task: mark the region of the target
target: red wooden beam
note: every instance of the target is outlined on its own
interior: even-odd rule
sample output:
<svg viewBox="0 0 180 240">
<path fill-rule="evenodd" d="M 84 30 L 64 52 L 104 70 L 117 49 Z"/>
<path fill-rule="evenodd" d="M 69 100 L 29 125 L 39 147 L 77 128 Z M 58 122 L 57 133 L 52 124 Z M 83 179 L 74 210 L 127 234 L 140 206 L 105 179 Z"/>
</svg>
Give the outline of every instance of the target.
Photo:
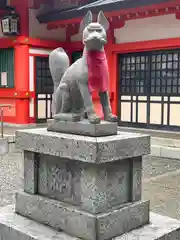
<svg viewBox="0 0 180 240">
<path fill-rule="evenodd" d="M 16 91 L 15 89 L 1 88 L 0 91 L 0 99 L 3 98 L 20 99 L 28 99 L 34 97 L 34 94 L 32 92 L 26 91 Z"/>
<path fill-rule="evenodd" d="M 71 37 L 79 32 L 79 24 L 70 24 L 72 25 L 67 25 L 66 30 L 66 41 L 70 41 L 69 42 L 71 41 Z"/>
<path fill-rule="evenodd" d="M 19 36 L 21 37 L 18 37 L 12 41 L 12 45 L 19 45 L 19 44 L 23 45 L 27 45 L 35 47 L 46 48 L 53 48 L 60 47 L 58 46 L 65 44 L 59 41 L 51 40 L 43 40 L 34 38 Z M 0 42 L 1 43 L 1 39 Z M 1 44 L 0 45 L 1 47 Z"/>
<path fill-rule="evenodd" d="M 15 40 L 8 38 L 0 38 L 0 48 L 10 48 L 14 46 L 14 42 L 13 41 Z"/>
<path fill-rule="evenodd" d="M 116 16 L 111 18 L 110 19 L 110 24 L 112 29 L 120 28 L 124 26 L 125 24 L 125 19 L 122 15 L 122 17 L 118 16 L 120 17 Z"/>
<path fill-rule="evenodd" d="M 76 44 L 69 42 L 66 41 L 64 42 L 52 40 L 44 40 L 36 38 L 18 37 L 17 38 L 11 39 L 3 38 L 5 39 L 0 39 L 0 48 L 6 48 L 13 47 L 17 45 L 27 45 L 31 47 L 44 48 L 50 49 L 59 47 L 63 47 L 65 50 L 72 51 L 77 51 L 82 50 L 83 46 L 84 45 L 80 42 L 76 42 Z"/>
<path fill-rule="evenodd" d="M 21 38 L 20 40 L 16 40 L 13 45 L 22 44 L 28 45 L 32 47 L 52 49 L 54 48 L 61 47 L 65 49 L 65 50 L 70 52 L 73 51 L 79 51 L 83 49 L 83 44 L 80 42 L 76 42 L 76 44 L 75 44 L 71 42 L 64 42 L 52 40 L 45 40 L 30 38 Z"/>
<path fill-rule="evenodd" d="M 151 40 L 145 41 L 128 43 L 116 44 L 109 44 L 109 48 L 110 48 L 112 52 L 117 53 L 123 53 L 147 51 L 159 50 L 168 49 L 172 49 L 179 48 L 180 46 L 180 38 L 170 38 L 168 39 L 155 40 Z"/>
</svg>

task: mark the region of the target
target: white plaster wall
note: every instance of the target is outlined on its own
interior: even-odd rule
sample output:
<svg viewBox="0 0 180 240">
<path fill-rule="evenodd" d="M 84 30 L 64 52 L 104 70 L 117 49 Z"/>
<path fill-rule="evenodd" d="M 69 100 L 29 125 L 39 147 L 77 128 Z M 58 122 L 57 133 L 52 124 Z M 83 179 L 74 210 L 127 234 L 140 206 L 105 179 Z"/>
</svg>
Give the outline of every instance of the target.
<svg viewBox="0 0 180 240">
<path fill-rule="evenodd" d="M 36 18 L 37 13 L 38 15 L 39 9 L 29 9 L 29 36 L 33 38 L 40 38 L 46 40 L 56 40 L 65 41 L 66 31 L 64 28 L 60 28 L 49 30 L 47 28 L 47 24 L 40 24 Z"/>
<path fill-rule="evenodd" d="M 53 49 L 49 49 L 39 48 L 30 48 L 29 51 L 30 56 L 31 54 L 42 55 L 48 55 L 52 52 L 50 51 L 53 51 Z"/>
<path fill-rule="evenodd" d="M 116 42 L 118 43 L 122 43 L 140 41 L 152 40 L 163 39 L 180 37 L 180 20 L 176 20 L 175 14 L 171 14 L 169 15 L 159 16 L 155 17 L 140 19 L 126 21 L 125 25 L 123 28 L 119 29 L 115 29 L 115 34 Z"/>
<path fill-rule="evenodd" d="M 77 34 L 72 36 L 71 39 L 72 42 L 82 41 L 82 34 L 80 33 Z"/>
</svg>

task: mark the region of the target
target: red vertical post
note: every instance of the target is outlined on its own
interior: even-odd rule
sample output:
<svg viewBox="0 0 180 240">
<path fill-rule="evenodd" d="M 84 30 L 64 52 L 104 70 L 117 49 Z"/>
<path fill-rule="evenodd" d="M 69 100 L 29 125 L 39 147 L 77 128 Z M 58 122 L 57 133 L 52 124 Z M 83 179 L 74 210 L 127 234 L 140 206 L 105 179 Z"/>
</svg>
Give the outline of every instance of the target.
<svg viewBox="0 0 180 240">
<path fill-rule="evenodd" d="M 19 44 L 15 46 L 14 51 L 14 66 L 15 70 L 14 74 L 15 78 L 15 87 L 17 91 L 27 91 L 29 87 L 29 49 L 28 45 L 21 45 Z"/>
<path fill-rule="evenodd" d="M 15 48 L 15 59 L 14 63 L 15 67 L 14 68 L 15 84 L 15 88 L 16 92 L 20 93 L 21 92 L 29 91 L 29 47 L 26 45 L 16 45 Z M 20 124 L 27 124 L 29 121 L 29 99 L 25 98 L 21 99 L 16 99 L 16 122 Z"/>
<path fill-rule="evenodd" d="M 17 44 L 14 48 L 14 70 L 15 88 L 16 93 L 27 92 L 29 91 L 29 46 L 24 43 L 25 44 Z M 14 6 L 16 10 L 20 17 L 20 37 L 28 37 L 29 35 L 29 15 L 28 4 L 28 0 L 17 0 L 14 2 Z M 25 124 L 29 123 L 29 99 L 25 97 L 26 98 L 18 98 L 17 96 L 16 103 L 16 123 L 21 124 Z"/>
</svg>

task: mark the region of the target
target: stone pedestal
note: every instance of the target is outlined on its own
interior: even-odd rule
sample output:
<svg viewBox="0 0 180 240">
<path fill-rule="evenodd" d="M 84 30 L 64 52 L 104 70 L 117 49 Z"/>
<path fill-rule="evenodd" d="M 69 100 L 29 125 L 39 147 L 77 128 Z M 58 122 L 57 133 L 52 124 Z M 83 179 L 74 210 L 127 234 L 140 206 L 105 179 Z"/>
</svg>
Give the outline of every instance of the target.
<svg viewBox="0 0 180 240">
<path fill-rule="evenodd" d="M 58 232 L 63 230 L 65 233 L 56 239 L 64 237 L 73 238 L 65 234 L 87 240 L 104 240 L 116 237 L 123 239 L 124 234 L 130 234 L 127 239 L 134 239 L 134 232 L 136 229 L 145 225 L 149 227 L 149 201 L 141 201 L 141 192 L 142 156 L 150 153 L 150 138 L 142 135 L 118 132 L 111 136 L 87 137 L 80 135 L 65 134 L 47 131 L 46 129 L 29 129 L 16 132 L 16 146 L 24 151 L 24 192 L 16 193 L 15 213 L 9 215 L 5 214 L 8 222 L 8 218 L 17 219 L 18 223 L 24 219 L 31 219 L 29 224 L 42 224 L 44 229 L 46 224 L 50 230 L 60 236 Z M 0 236 L 2 235 L 5 227 L 8 228 L 8 224 L 3 224 L 3 232 L 0 221 Z M 176 221 L 177 225 L 176 231 L 179 235 L 180 223 Z M 19 226 L 19 232 L 22 232 L 22 226 Z M 9 237 L 7 240 L 15 239 Z M 30 238 L 31 239 L 42 239 L 40 238 Z M 159 239 L 157 238 L 148 238 L 151 239 Z"/>
</svg>

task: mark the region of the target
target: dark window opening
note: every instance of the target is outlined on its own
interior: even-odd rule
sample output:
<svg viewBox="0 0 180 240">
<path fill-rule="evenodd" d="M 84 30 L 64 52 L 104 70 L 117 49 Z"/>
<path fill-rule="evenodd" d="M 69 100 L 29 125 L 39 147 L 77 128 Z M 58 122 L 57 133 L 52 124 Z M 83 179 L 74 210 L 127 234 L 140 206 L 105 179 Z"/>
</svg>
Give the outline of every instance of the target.
<svg viewBox="0 0 180 240">
<path fill-rule="evenodd" d="M 180 93 L 180 73 L 179 69 L 180 63 L 180 49 L 175 51 L 171 51 L 159 52 L 161 51 L 154 52 L 134 53 L 122 55 L 120 57 L 121 72 L 120 73 L 120 93 L 126 95 L 176 95 Z"/>
</svg>

